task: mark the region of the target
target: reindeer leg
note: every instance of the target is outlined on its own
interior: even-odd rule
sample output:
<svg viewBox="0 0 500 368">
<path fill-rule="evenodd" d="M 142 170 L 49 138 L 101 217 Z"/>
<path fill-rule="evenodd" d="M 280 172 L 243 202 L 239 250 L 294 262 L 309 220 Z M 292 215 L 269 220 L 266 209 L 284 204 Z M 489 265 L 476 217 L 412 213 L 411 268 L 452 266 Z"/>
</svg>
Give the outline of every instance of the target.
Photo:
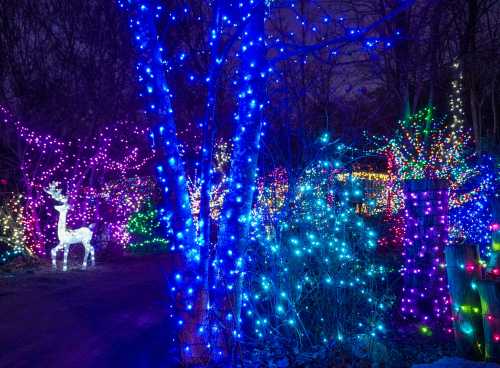
<svg viewBox="0 0 500 368">
<path fill-rule="evenodd" d="M 83 260 L 82 269 L 85 270 L 87 266 L 87 261 L 90 251 L 90 244 L 86 242 L 83 243 L 85 250 L 85 252 Z"/>
<path fill-rule="evenodd" d="M 55 271 L 57 269 L 56 264 L 56 259 L 58 251 L 61 249 L 62 245 L 60 242 L 56 247 L 52 248 L 51 253 L 52 267 Z"/>
<path fill-rule="evenodd" d="M 69 249 L 69 244 L 65 244 L 64 247 L 64 252 L 63 267 L 63 271 L 67 271 L 67 261 Z"/>
<path fill-rule="evenodd" d="M 90 249 L 91 265 L 94 266 L 95 266 L 95 251 L 93 246 L 89 244 Z"/>
</svg>

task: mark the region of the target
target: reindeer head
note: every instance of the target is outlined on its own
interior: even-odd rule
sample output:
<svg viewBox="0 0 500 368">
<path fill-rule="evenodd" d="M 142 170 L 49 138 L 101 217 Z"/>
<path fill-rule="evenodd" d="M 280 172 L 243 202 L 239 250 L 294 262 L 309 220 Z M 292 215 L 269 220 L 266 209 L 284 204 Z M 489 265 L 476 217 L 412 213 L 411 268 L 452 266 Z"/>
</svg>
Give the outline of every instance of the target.
<svg viewBox="0 0 500 368">
<path fill-rule="evenodd" d="M 50 183 L 48 188 L 44 189 L 44 191 L 50 195 L 53 199 L 63 204 L 54 206 L 55 209 L 59 212 L 63 212 L 68 210 L 69 208 L 68 202 L 68 198 L 62 194 L 62 190 L 59 187 L 59 183 L 55 181 Z"/>
</svg>

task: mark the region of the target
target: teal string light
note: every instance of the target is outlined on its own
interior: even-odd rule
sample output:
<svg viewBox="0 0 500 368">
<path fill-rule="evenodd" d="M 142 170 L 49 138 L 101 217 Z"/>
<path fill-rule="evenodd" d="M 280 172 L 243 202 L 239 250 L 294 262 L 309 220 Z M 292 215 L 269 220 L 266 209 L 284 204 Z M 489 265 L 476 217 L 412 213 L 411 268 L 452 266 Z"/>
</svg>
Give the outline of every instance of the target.
<svg viewBox="0 0 500 368">
<path fill-rule="evenodd" d="M 256 209 L 254 254 L 249 272 L 249 282 L 245 296 L 245 319 L 250 329 L 259 339 L 281 334 L 309 347 L 339 342 L 354 341 L 364 336 L 379 337 L 386 332 L 385 317 L 394 299 L 387 285 L 389 271 L 377 257 L 376 252 L 377 234 L 356 211 L 356 205 L 364 201 L 361 181 L 348 171 L 340 155 L 329 160 L 320 160 L 310 165 L 299 179 L 288 210 L 275 228 L 258 215 L 267 211 Z"/>
</svg>

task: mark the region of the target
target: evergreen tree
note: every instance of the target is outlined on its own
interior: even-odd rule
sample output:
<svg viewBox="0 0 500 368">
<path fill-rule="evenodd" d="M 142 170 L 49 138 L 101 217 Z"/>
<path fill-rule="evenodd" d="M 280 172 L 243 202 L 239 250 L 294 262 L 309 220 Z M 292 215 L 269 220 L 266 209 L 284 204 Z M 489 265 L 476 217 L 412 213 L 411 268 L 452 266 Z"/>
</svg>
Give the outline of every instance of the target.
<svg viewBox="0 0 500 368">
<path fill-rule="evenodd" d="M 139 253 L 158 252 L 163 252 L 167 251 L 169 242 L 164 233 L 164 229 L 158 219 L 158 211 L 155 207 L 152 201 L 147 202 L 142 210 L 132 215 L 127 226 L 128 230 L 132 237 L 132 241 L 128 247 L 130 251 Z"/>
</svg>

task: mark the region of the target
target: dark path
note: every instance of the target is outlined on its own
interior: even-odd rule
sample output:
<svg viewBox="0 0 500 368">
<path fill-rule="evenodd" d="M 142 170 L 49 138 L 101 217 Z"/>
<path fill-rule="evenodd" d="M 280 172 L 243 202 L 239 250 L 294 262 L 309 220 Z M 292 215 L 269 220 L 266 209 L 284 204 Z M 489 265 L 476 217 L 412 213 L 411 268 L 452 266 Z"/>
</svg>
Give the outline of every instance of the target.
<svg viewBox="0 0 500 368">
<path fill-rule="evenodd" d="M 175 367 L 175 356 L 172 346 L 172 328 L 168 317 L 166 276 L 169 269 L 168 257 L 162 256 L 123 258 L 112 263 L 100 262 L 95 269 L 87 271 L 71 270 L 67 273 L 52 272 L 46 267 L 32 273 L 13 276 L 0 273 L 0 368 L 10 368 L 109 367 Z"/>
</svg>

